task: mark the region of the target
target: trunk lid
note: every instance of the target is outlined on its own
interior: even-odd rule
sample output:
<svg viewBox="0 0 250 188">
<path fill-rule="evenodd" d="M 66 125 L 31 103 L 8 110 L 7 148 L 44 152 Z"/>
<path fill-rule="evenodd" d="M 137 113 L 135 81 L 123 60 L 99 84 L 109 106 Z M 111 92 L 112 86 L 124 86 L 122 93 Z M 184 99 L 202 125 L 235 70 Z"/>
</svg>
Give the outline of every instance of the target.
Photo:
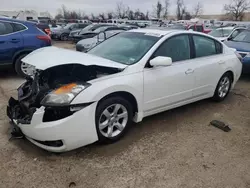
<svg viewBox="0 0 250 188">
<path fill-rule="evenodd" d="M 126 68 L 128 66 L 110 60 L 84 53 L 71 50 L 64 49 L 55 47 L 46 47 L 34 51 L 22 59 L 23 62 L 32 65 L 36 67 L 36 69 L 44 70 L 58 65 L 75 64 L 81 64 L 87 66 L 92 65 L 122 69 Z"/>
</svg>

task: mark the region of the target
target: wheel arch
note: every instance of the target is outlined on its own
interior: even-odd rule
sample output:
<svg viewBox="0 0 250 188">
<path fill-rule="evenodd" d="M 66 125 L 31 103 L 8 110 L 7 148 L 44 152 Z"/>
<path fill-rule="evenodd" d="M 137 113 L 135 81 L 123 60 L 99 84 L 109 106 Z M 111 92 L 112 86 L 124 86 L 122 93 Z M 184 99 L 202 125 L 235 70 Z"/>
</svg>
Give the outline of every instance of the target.
<svg viewBox="0 0 250 188">
<path fill-rule="evenodd" d="M 12 59 L 12 62 L 13 66 L 14 66 L 17 59 L 22 55 L 32 53 L 30 52 L 34 51 L 34 49 L 26 49 L 16 52 Z"/>
<path fill-rule="evenodd" d="M 117 97 L 118 96 L 123 98 L 127 100 L 131 103 L 133 109 L 134 117 L 135 115 L 138 111 L 138 103 L 135 96 L 129 92 L 125 91 L 118 91 L 116 92 L 115 92 L 108 94 L 101 98 L 98 102 L 98 104 L 102 101 L 108 98 L 115 97 Z"/>
</svg>

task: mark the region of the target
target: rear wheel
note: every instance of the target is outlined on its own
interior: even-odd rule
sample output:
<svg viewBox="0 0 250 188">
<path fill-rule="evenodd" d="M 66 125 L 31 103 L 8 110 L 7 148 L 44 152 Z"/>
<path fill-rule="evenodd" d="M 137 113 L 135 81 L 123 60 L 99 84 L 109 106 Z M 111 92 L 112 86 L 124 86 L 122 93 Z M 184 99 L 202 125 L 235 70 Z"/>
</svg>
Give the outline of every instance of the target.
<svg viewBox="0 0 250 188">
<path fill-rule="evenodd" d="M 230 73 L 225 73 L 221 78 L 216 88 L 213 98 L 214 100 L 219 102 L 224 100 L 226 98 L 230 91 L 232 83 L 232 77 Z"/>
<path fill-rule="evenodd" d="M 27 77 L 31 75 L 33 70 L 31 69 L 31 65 L 29 65 L 21 61 L 26 55 L 29 55 L 27 54 L 23 54 L 19 56 L 16 60 L 14 66 L 15 64 L 15 70 L 19 76 L 20 75 L 21 77 L 25 77 L 23 78 Z"/>
<path fill-rule="evenodd" d="M 64 33 L 64 35 L 63 33 L 60 37 L 60 40 L 65 41 L 67 41 L 69 37 L 69 35 Z"/>
<path fill-rule="evenodd" d="M 120 139 L 126 133 L 130 126 L 132 121 L 132 114 L 133 116 L 132 105 L 126 99 L 119 97 L 111 97 L 100 102 L 97 107 L 96 114 L 96 127 L 99 139 L 100 142 L 105 143 L 111 143 L 116 141 Z"/>
</svg>

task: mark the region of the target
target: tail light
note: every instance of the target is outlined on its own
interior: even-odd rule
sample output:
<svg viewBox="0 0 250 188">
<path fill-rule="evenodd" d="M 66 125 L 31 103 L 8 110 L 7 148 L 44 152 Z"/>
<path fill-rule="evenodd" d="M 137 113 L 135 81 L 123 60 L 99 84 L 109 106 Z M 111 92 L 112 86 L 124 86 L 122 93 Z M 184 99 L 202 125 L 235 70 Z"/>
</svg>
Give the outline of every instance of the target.
<svg viewBox="0 0 250 188">
<path fill-rule="evenodd" d="M 50 29 L 45 29 L 46 34 L 50 36 L 52 35 L 50 34 L 52 34 Z"/>
<path fill-rule="evenodd" d="M 242 58 L 243 59 L 241 55 L 236 51 L 235 52 L 235 53 L 239 60 L 242 62 Z"/>
<path fill-rule="evenodd" d="M 51 39 L 50 36 L 46 35 L 39 35 L 35 37 L 38 38 L 40 40 L 44 41 L 48 43 L 51 43 Z"/>
</svg>

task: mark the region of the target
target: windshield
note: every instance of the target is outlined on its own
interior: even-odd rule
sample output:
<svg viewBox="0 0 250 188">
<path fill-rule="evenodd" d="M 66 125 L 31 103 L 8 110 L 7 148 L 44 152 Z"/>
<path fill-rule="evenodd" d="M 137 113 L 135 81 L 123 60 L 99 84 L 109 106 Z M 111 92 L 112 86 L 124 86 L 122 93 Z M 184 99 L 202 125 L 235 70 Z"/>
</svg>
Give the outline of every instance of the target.
<svg viewBox="0 0 250 188">
<path fill-rule="evenodd" d="M 95 33 L 99 33 L 103 31 L 105 31 L 105 29 L 109 28 L 107 27 L 100 27 L 95 30 L 94 31 Z"/>
<path fill-rule="evenodd" d="M 68 24 L 63 28 L 68 29 L 73 25 L 75 24 L 73 23 L 69 24 Z"/>
<path fill-rule="evenodd" d="M 231 33 L 233 29 L 217 29 L 212 31 L 208 34 L 214 37 L 228 37 Z"/>
<path fill-rule="evenodd" d="M 84 33 L 85 32 L 90 30 L 94 25 L 89 25 L 87 26 L 81 30 L 80 34 Z"/>
<path fill-rule="evenodd" d="M 128 65 L 131 65 L 139 61 L 147 52 L 160 38 L 160 36 L 152 35 L 145 33 L 129 32 L 125 32 L 117 35 L 106 40 L 95 47 L 87 53 L 91 54 L 120 63 Z"/>
<path fill-rule="evenodd" d="M 242 32 L 236 36 L 233 40 L 233 41 L 240 42 L 245 42 L 250 43 L 250 31 L 244 31 Z"/>
</svg>

